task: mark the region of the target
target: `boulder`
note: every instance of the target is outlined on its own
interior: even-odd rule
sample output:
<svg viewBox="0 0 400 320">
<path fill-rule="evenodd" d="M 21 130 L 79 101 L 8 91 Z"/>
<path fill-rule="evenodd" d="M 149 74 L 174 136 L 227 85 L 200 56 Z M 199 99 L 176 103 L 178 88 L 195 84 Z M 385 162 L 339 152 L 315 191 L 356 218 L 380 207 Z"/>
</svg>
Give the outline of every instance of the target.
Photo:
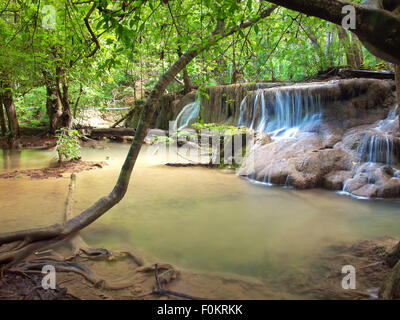
<svg viewBox="0 0 400 320">
<path fill-rule="evenodd" d="M 340 170 L 338 171 L 333 171 L 323 177 L 323 187 L 326 189 L 336 191 L 343 190 L 344 182 L 353 177 L 353 172 L 351 171 Z"/>
</svg>

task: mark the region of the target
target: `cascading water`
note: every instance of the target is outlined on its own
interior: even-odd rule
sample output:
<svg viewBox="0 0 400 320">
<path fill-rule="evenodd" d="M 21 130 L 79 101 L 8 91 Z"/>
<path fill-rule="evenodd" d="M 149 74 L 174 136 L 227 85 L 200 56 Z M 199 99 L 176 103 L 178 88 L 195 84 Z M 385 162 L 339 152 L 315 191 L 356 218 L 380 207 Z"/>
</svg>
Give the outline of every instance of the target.
<svg viewBox="0 0 400 320">
<path fill-rule="evenodd" d="M 175 121 L 173 128 L 175 130 L 180 130 L 186 127 L 190 124 L 190 121 L 198 117 L 199 116 L 200 108 L 200 99 L 196 99 L 196 101 L 185 106 L 178 115 Z"/>
<path fill-rule="evenodd" d="M 358 153 L 361 159 L 367 162 L 376 163 L 382 163 L 391 165 L 395 163 L 395 159 L 393 142 L 393 138 L 387 135 L 371 134 L 372 135 L 366 134 L 361 145 L 360 145 L 358 149 Z"/>
<path fill-rule="evenodd" d="M 387 131 L 393 131 L 394 127 L 398 122 L 397 105 L 389 114 L 387 118 L 378 122 L 376 128 L 365 134 L 362 142 L 357 150 L 361 160 L 372 163 L 381 163 L 389 165 L 395 164 L 396 160 L 395 152 L 394 148 L 393 137 Z"/>
<path fill-rule="evenodd" d="M 391 167 L 396 176 L 399 169 L 393 168 L 397 163 L 397 158 L 394 141 L 394 138 L 392 134 L 398 130 L 398 123 L 399 119 L 398 114 L 398 106 L 396 106 L 389 114 L 386 119 L 377 122 L 377 126 L 365 133 L 361 143 L 357 149 L 358 156 L 363 163 L 357 168 L 354 176 L 346 181 L 343 186 L 343 191 L 347 193 L 349 190 L 349 184 L 354 181 L 363 177 L 367 180 L 369 184 L 374 184 L 376 177 L 376 171 L 383 166 Z"/>
<path fill-rule="evenodd" d="M 271 137 L 280 138 L 291 138 L 295 137 L 298 131 L 305 128 L 306 126 L 316 124 L 321 118 L 321 96 L 318 94 L 314 94 L 306 88 L 298 88 L 289 90 L 284 88 L 256 91 L 253 105 L 249 106 L 249 98 L 247 97 L 241 102 L 238 126 L 246 126 L 259 132 L 269 133 Z"/>
</svg>

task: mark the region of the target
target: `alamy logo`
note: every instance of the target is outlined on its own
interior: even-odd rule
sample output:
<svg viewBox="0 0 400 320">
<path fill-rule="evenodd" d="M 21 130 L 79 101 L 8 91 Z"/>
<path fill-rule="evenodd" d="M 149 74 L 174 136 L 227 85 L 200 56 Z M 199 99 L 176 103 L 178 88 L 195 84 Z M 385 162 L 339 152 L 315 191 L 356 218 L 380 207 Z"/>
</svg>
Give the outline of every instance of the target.
<svg viewBox="0 0 400 320">
<path fill-rule="evenodd" d="M 347 290 L 352 289 L 352 290 L 356 289 L 356 271 L 354 267 L 350 265 L 347 265 L 342 267 L 342 274 L 347 274 L 342 280 L 341 284 L 343 289 Z"/>
<path fill-rule="evenodd" d="M 41 273 L 45 275 L 42 280 L 42 287 L 44 290 L 53 289 L 53 290 L 56 289 L 56 270 L 54 266 L 52 265 L 46 265 L 44 266 L 43 267 Z"/>
<path fill-rule="evenodd" d="M 342 8 L 342 14 L 346 14 L 345 15 L 342 20 L 342 22 L 341 24 L 343 28 L 348 30 L 351 29 L 356 29 L 356 11 L 354 6 L 350 5 L 347 5 Z"/>
<path fill-rule="evenodd" d="M 42 27 L 45 29 L 50 29 L 54 30 L 56 27 L 56 11 L 54 6 L 50 5 L 47 5 L 43 6 L 41 13 L 45 15 L 44 16 L 42 20 Z"/>
</svg>

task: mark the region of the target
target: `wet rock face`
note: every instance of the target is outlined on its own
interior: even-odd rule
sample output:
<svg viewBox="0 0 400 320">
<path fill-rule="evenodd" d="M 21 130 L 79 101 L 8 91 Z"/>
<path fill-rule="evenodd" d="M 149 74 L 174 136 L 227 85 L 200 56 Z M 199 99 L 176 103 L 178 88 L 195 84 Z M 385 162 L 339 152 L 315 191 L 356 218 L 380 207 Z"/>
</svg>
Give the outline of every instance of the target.
<svg viewBox="0 0 400 320">
<path fill-rule="evenodd" d="M 363 79 L 347 79 L 322 82 L 310 83 L 264 89 L 250 92 L 246 97 L 246 104 L 241 106 L 241 114 L 238 119 L 239 123 L 260 130 L 265 129 L 264 124 L 267 120 L 271 129 L 276 129 L 271 125 L 275 120 L 277 126 L 298 124 L 307 120 L 315 120 L 311 118 L 320 115 L 324 124 L 329 124 L 342 130 L 365 124 L 370 124 L 378 120 L 385 118 L 395 102 L 395 83 L 391 80 Z M 316 121 L 307 121 L 311 124 Z"/>
<path fill-rule="evenodd" d="M 290 186 L 301 189 L 321 187 L 331 190 L 342 190 L 358 197 L 400 198 L 400 140 L 398 114 L 394 107 L 393 81 L 361 79 L 322 83 L 311 88 L 304 86 L 307 95 L 319 95 L 321 103 L 316 111 L 305 116 L 304 106 L 311 107 L 300 93 L 296 96 L 292 93 L 288 94 L 286 99 L 292 99 L 287 106 L 281 101 L 281 109 L 289 112 L 298 112 L 297 120 L 287 119 L 281 123 L 287 127 L 272 131 L 268 131 L 270 138 L 256 144 L 253 150 L 254 162 L 245 162 L 238 173 L 259 181 L 272 184 Z M 257 110 L 256 103 L 247 116 L 250 126 L 264 129 L 269 127 L 261 121 L 274 121 L 281 110 L 274 106 L 268 106 L 269 96 L 279 89 L 268 89 L 263 92 L 265 110 Z M 254 102 L 257 93 L 250 93 L 246 98 Z M 289 86 L 283 90 L 292 90 Z M 300 110 L 296 111 L 296 102 Z"/>
<path fill-rule="evenodd" d="M 174 93 L 167 94 L 162 96 L 160 100 L 159 105 L 156 112 L 152 123 L 153 127 L 168 130 L 169 128 L 169 121 L 175 120 L 179 113 L 186 105 L 191 103 L 195 101 L 196 96 L 196 92 L 192 91 L 184 96 L 180 96 Z"/>
<path fill-rule="evenodd" d="M 298 139 L 275 140 L 260 147 L 256 145 L 254 153 L 254 169 L 250 177 L 263 182 L 280 185 L 288 185 L 301 189 L 320 187 L 324 185 L 324 177 L 331 172 L 341 170 L 347 170 L 351 168 L 350 158 L 346 152 L 341 149 L 325 149 L 321 138 L 316 134 L 303 133 Z M 248 171 L 249 167 L 244 167 L 239 170 L 239 174 Z M 246 163 L 248 166 L 253 164 Z"/>
<path fill-rule="evenodd" d="M 356 196 L 370 198 L 370 197 L 389 198 L 395 198 L 400 196 L 400 182 L 398 170 L 390 166 L 377 163 L 365 163 L 359 167 L 353 177 L 346 181 L 344 188 L 344 190 Z"/>
</svg>

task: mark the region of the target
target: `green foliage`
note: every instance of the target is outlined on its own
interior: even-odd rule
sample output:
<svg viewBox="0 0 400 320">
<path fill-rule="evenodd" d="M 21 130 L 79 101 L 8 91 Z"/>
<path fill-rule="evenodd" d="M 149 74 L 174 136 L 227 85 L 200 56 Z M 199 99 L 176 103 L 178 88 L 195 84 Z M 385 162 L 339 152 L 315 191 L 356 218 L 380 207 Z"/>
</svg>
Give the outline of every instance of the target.
<svg viewBox="0 0 400 320">
<path fill-rule="evenodd" d="M 210 130 L 225 135 L 233 135 L 246 133 L 247 128 L 243 127 L 238 127 L 220 124 L 210 123 L 193 123 L 195 124 L 190 125 L 198 131 L 205 130 Z"/>
<path fill-rule="evenodd" d="M 75 114 L 79 117 L 83 109 L 92 108 L 103 110 L 107 108 L 130 107 L 134 105 L 133 100 L 144 99 L 157 80 L 174 62 L 185 51 L 201 39 L 204 43 L 215 28 L 219 19 L 223 19 L 227 28 L 257 16 L 262 9 L 269 5 L 266 1 L 206 0 L 168 1 L 153 0 L 143 1 L 101 0 L 96 2 L 96 8 L 89 17 L 89 24 L 101 47 L 94 55 L 90 55 L 95 47 L 93 37 L 84 20 L 94 2 L 84 1 L 48 1 L 26 0 L 16 1 L 0 0 L 0 74 L 7 74 L 12 84 L 18 117 L 23 124 L 36 126 L 48 121 L 45 108 L 46 96 L 46 85 L 49 80 L 54 81 L 57 69 L 62 69 L 68 78 L 70 99 L 73 109 L 79 96 L 79 104 Z M 199 95 L 208 97 L 204 87 L 234 82 L 252 82 L 264 79 L 275 79 L 300 81 L 315 76 L 320 71 L 331 67 L 345 64 L 345 54 L 350 45 L 339 41 L 336 28 L 331 24 L 316 18 L 303 15 L 280 7 L 269 17 L 249 28 L 238 32 L 218 42 L 198 56 L 186 68 L 192 82 L 199 87 Z M 55 7 L 55 29 L 46 29 L 41 25 L 46 13 L 42 10 L 45 4 Z M 363 49 L 364 59 L 363 67 L 367 69 L 379 69 L 382 62 Z M 169 93 L 183 90 L 183 77 L 181 73 L 167 88 Z"/>
<path fill-rule="evenodd" d="M 79 160 L 81 157 L 81 153 L 80 151 L 81 147 L 79 141 L 79 139 L 81 136 L 77 130 L 63 128 L 58 130 L 56 136 L 58 140 L 57 141 L 56 151 L 58 152 L 59 162 L 74 160 Z"/>
<path fill-rule="evenodd" d="M 48 118 L 46 112 L 46 107 L 45 103 L 46 99 L 46 90 L 44 86 L 40 87 L 34 88 L 26 93 L 20 94 L 16 94 L 14 100 L 17 114 L 20 124 L 36 127 L 41 126 L 45 126 L 47 122 Z"/>
</svg>

